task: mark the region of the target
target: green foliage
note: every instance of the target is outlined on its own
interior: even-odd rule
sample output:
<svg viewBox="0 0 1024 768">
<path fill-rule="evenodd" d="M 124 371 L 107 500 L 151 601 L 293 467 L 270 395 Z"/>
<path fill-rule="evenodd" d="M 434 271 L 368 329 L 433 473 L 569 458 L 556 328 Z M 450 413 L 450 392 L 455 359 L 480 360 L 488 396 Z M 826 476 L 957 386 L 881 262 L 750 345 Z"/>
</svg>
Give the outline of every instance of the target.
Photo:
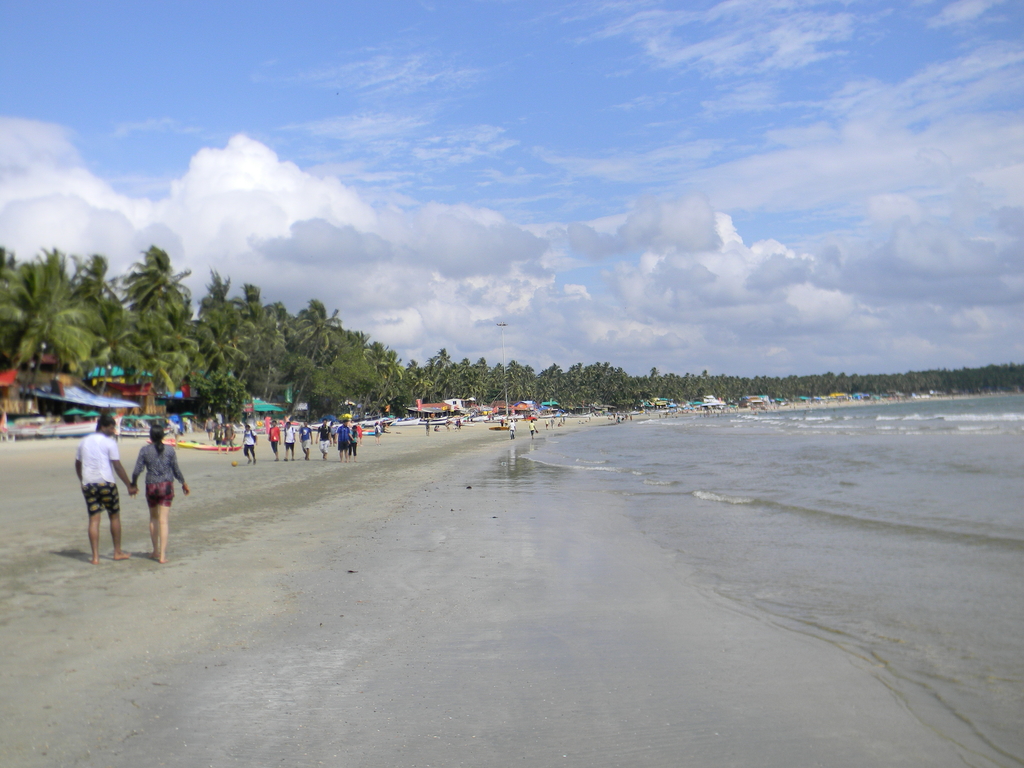
<svg viewBox="0 0 1024 768">
<path fill-rule="evenodd" d="M 242 383 L 230 373 L 223 371 L 216 371 L 210 373 L 191 376 L 189 381 L 198 403 L 199 412 L 203 415 L 222 414 L 229 419 L 240 419 L 245 405 L 251 399 Z"/>
<path fill-rule="evenodd" d="M 5 268 L 0 286 L 0 341 L 5 355 L 15 367 L 27 363 L 38 364 L 43 354 L 55 355 L 59 367 L 65 366 L 72 371 L 78 370 L 89 355 L 95 338 L 88 326 L 90 314 L 84 301 L 75 294 L 68 274 L 66 257 L 56 250 L 43 253 L 37 260 Z"/>
<path fill-rule="evenodd" d="M 45 353 L 57 357 L 57 369 L 74 372 L 95 366 L 123 368 L 131 380 L 152 380 L 158 391 L 173 391 L 188 378 L 206 410 L 236 417 L 249 397 L 281 402 L 289 392 L 293 402 L 309 402 L 311 414 L 340 411 L 349 400 L 366 410 L 399 414 L 418 397 L 426 402 L 473 397 L 483 406 L 508 395 L 510 400 L 558 401 L 563 407 L 582 408 L 597 404 L 627 409 L 655 396 L 686 402 L 712 395 L 731 401 L 749 394 L 794 400 L 838 392 L 878 394 L 935 391 L 968 393 L 1020 389 L 1024 384 L 1024 365 L 1010 364 L 952 371 L 940 370 L 877 375 L 823 373 L 815 376 L 753 377 L 651 371 L 636 377 L 606 362 L 549 367 L 539 373 L 516 360 L 491 367 L 485 359 L 456 361 L 444 347 L 422 365 L 413 359 L 405 366 L 394 351 L 361 332 L 344 328 L 338 312 L 314 298 L 294 316 L 280 303 L 264 304 L 259 286 L 244 283 L 239 294 L 231 297 L 231 281 L 213 270 L 194 318 L 190 293 L 182 282 L 189 272 L 175 272 L 169 254 L 153 245 L 125 276 L 108 276 L 108 263 L 102 255 L 69 259 L 56 250 L 45 251 L 33 260 L 20 262 L 0 247 L 0 367 L 36 368 Z"/>
</svg>

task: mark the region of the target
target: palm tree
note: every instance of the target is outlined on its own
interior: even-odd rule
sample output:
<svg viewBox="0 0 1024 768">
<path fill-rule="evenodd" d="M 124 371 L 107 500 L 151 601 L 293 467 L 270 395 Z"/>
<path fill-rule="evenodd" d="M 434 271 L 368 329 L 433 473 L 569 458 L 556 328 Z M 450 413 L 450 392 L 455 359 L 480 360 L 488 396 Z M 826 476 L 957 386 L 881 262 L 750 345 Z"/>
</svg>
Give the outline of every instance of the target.
<svg viewBox="0 0 1024 768">
<path fill-rule="evenodd" d="M 199 353 L 203 360 L 207 372 L 222 371 L 234 371 L 244 356 L 243 347 L 248 331 L 248 325 L 243 320 L 239 312 L 229 303 L 214 310 L 208 310 L 206 314 L 197 324 L 195 330 L 196 340 L 199 346 Z"/>
<path fill-rule="evenodd" d="M 364 354 L 376 377 L 377 381 L 376 385 L 370 393 L 370 404 L 381 410 L 399 395 L 399 385 L 402 380 L 405 370 L 402 366 L 396 352 L 379 342 L 374 342 L 364 349 Z"/>
<path fill-rule="evenodd" d="M 4 352 L 16 367 L 30 361 L 36 370 L 43 353 L 53 354 L 57 361 L 56 368 L 59 372 L 65 366 L 75 372 L 89 356 L 95 338 L 88 327 L 90 312 L 74 295 L 66 267 L 66 257 L 56 249 L 44 252 L 40 258 L 4 270 L 5 279 L 0 286 L 0 340 Z"/>
<path fill-rule="evenodd" d="M 139 316 L 135 338 L 135 343 L 139 351 L 142 366 L 152 377 L 157 386 L 167 392 L 174 392 L 189 372 L 202 366 L 198 343 L 193 336 L 190 309 L 184 304 L 170 304 L 165 313 L 149 312 Z"/>
<path fill-rule="evenodd" d="M 72 290 L 76 298 L 88 304 L 103 301 L 121 302 L 117 294 L 117 278 L 107 279 L 108 264 L 107 260 L 103 255 L 95 254 L 87 259 L 76 256 L 71 256 L 75 266 L 74 274 L 71 280 Z"/>
<path fill-rule="evenodd" d="M 174 274 L 169 254 L 154 245 L 144 253 L 144 259 L 134 265 L 133 270 L 125 280 L 127 296 L 133 311 L 142 312 L 155 310 L 159 311 L 170 304 L 189 304 L 191 300 L 191 293 L 181 282 L 192 273 L 190 269 Z"/>
<path fill-rule="evenodd" d="M 322 364 L 328 361 L 332 348 L 336 348 L 342 328 L 337 309 L 329 316 L 323 303 L 316 299 L 311 299 L 307 307 L 299 312 L 296 325 L 297 338 L 300 352 L 309 356 L 315 364 Z"/>
<path fill-rule="evenodd" d="M 96 338 L 90 356 L 90 366 L 105 367 L 109 376 L 113 367 L 117 366 L 126 371 L 137 368 L 141 361 L 139 351 L 136 345 L 136 334 L 134 314 L 124 308 L 120 301 L 102 300 L 97 305 L 90 322 L 90 328 Z M 106 389 L 105 379 L 101 386 L 101 395 Z"/>
<path fill-rule="evenodd" d="M 207 295 L 201 300 L 199 310 L 199 317 L 202 318 L 211 312 L 221 310 L 229 305 L 228 294 L 230 291 L 231 282 L 230 278 L 226 280 L 221 277 L 218 271 L 211 269 L 211 282 L 206 286 L 207 290 Z"/>
</svg>

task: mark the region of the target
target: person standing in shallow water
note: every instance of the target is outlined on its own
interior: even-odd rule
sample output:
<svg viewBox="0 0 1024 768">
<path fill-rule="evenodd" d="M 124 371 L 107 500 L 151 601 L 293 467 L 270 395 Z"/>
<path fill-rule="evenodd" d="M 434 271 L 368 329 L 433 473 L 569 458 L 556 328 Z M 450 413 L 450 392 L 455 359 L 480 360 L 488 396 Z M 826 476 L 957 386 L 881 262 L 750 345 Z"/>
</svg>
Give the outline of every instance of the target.
<svg viewBox="0 0 1024 768">
<path fill-rule="evenodd" d="M 86 502 L 89 517 L 88 534 L 92 555 L 91 564 L 99 564 L 99 536 L 100 520 L 103 510 L 107 509 L 114 548 L 113 560 L 129 559 L 131 555 L 121 550 L 121 528 L 118 490 L 115 479 L 115 473 L 127 487 L 130 496 L 134 496 L 139 490 L 128 477 L 121 463 L 117 444 L 113 437 L 116 427 L 115 419 L 107 413 L 99 417 L 95 433 L 82 439 L 76 451 L 75 467 Z"/>
<path fill-rule="evenodd" d="M 146 472 L 146 498 L 150 513 L 149 526 L 153 548 L 149 557 L 162 564 L 167 562 L 166 551 L 169 529 L 169 513 L 174 494 L 173 482 L 175 478 L 181 483 L 184 494 L 188 497 L 190 490 L 178 466 L 175 451 L 173 447 L 163 445 L 164 431 L 160 426 L 153 426 L 150 431 L 151 444 L 144 446 L 140 450 L 133 473 L 132 482 L 133 487 L 144 468 Z"/>
</svg>

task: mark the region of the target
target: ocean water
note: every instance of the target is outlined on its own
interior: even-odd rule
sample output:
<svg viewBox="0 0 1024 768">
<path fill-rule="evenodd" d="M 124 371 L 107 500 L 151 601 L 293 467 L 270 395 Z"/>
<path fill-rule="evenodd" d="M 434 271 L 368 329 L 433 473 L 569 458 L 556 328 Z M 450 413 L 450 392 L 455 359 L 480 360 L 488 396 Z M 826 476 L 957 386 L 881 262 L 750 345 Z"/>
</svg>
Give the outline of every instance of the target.
<svg viewBox="0 0 1024 768">
<path fill-rule="evenodd" d="M 517 440 L 510 463 L 516 482 L 578 491 L 587 502 L 617 504 L 646 535 L 678 554 L 701 586 L 792 630 L 814 635 L 870 662 L 879 677 L 925 725 L 957 743 L 969 765 L 1024 765 L 1024 397 L 919 400 L 887 405 L 698 417 L 635 417 L 632 422 L 567 434 L 541 429 L 542 441 Z"/>
</svg>

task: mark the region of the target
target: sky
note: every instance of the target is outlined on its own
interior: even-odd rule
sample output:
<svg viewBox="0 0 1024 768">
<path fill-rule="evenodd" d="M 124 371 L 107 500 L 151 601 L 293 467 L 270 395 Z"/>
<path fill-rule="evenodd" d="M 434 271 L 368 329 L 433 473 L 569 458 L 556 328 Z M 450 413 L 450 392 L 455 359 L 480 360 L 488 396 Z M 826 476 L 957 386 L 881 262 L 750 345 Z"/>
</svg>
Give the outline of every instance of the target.
<svg viewBox="0 0 1024 768">
<path fill-rule="evenodd" d="M 53 247 L 74 255 L 104 254 L 121 274 L 152 244 L 169 252 L 198 298 L 214 268 L 237 288 L 248 281 L 295 313 L 316 297 L 354 328 L 421 362 L 444 346 L 452 357 L 501 361 L 503 321 L 505 354 L 537 368 L 606 361 L 629 370 L 753 375 L 892 372 L 1024 361 L 1024 3 L 1011 0 L 867 0 L 581 1 L 347 2 L 0 2 L 5 54 L 0 59 L 0 243 L 24 260 Z"/>
</svg>

